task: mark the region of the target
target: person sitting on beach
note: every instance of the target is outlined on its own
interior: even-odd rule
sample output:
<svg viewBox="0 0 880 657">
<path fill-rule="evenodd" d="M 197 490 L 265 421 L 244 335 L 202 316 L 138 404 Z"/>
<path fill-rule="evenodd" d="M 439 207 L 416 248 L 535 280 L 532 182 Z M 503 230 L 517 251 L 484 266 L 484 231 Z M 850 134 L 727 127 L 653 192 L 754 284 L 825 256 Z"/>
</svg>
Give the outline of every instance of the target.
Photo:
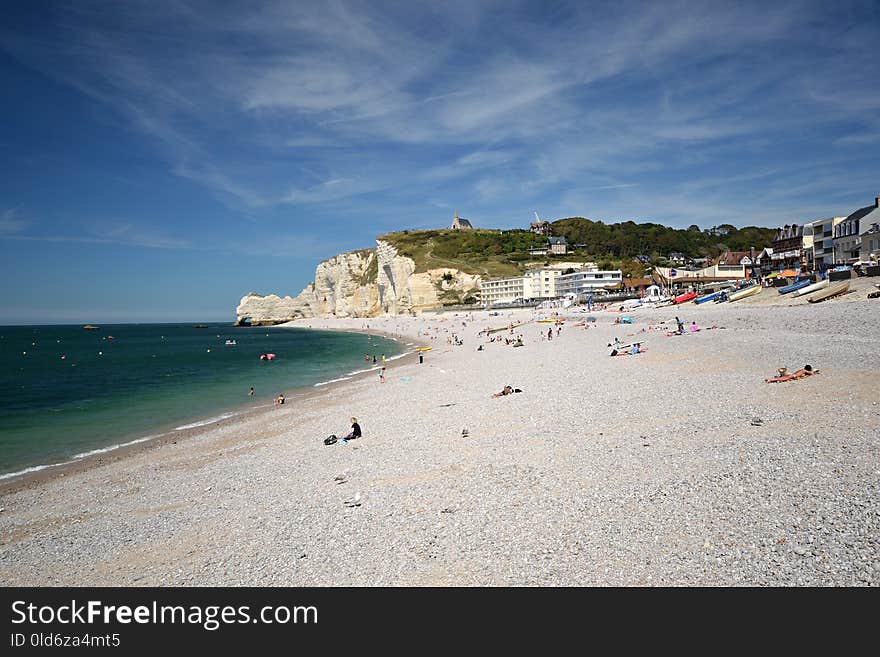
<svg viewBox="0 0 880 657">
<path fill-rule="evenodd" d="M 633 343 L 631 351 L 631 355 L 636 355 L 640 353 L 641 353 L 640 344 L 641 343 Z"/>
<path fill-rule="evenodd" d="M 696 323 L 697 322 L 693 321 L 690 327 L 690 331 L 693 333 L 694 332 L 698 332 L 700 329 Z"/>
<path fill-rule="evenodd" d="M 814 370 L 811 365 L 807 364 L 801 369 L 789 374 L 782 373 L 778 376 L 765 379 L 765 383 L 783 382 L 803 378 L 818 373 L 818 370 Z"/>
<path fill-rule="evenodd" d="M 351 429 L 349 433 L 342 438 L 343 441 L 347 441 L 356 439 L 362 437 L 362 433 L 360 425 L 355 417 L 350 417 L 351 425 Z"/>
<path fill-rule="evenodd" d="M 275 406 L 283 405 L 285 403 L 285 399 L 283 393 L 281 393 L 275 398 L 274 402 Z"/>
</svg>

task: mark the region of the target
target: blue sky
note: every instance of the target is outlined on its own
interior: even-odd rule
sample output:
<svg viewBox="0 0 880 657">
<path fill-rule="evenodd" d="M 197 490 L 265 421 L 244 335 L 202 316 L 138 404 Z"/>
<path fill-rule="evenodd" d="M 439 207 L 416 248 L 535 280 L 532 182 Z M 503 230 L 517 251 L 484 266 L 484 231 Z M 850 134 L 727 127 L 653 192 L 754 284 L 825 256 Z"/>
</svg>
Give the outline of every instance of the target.
<svg viewBox="0 0 880 657">
<path fill-rule="evenodd" d="M 610 222 L 631 219 L 672 225 L 779 225 L 852 212 L 880 195 L 880 87 L 877 60 L 880 37 L 880 5 L 875 2 L 313 2 L 77 2 L 4 3 L 0 35 L 0 150 L 0 272 L 5 283 L 0 323 L 232 320 L 239 298 L 251 290 L 296 295 L 313 277 L 316 263 L 337 253 L 374 245 L 375 236 L 387 231 L 447 226 L 455 209 L 479 227 L 526 227 L 536 211 L 546 220 L 578 215 Z"/>
</svg>

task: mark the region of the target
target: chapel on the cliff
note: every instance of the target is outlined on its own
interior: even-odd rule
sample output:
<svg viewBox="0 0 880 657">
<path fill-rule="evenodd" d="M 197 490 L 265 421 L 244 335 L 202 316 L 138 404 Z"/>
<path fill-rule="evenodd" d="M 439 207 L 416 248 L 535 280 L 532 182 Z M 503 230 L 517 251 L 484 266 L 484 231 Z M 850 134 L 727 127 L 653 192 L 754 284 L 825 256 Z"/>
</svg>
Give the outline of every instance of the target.
<svg viewBox="0 0 880 657">
<path fill-rule="evenodd" d="M 456 230 L 460 230 L 473 229 L 473 227 L 469 220 L 459 217 L 456 210 L 454 214 L 453 222 L 450 229 Z"/>
</svg>

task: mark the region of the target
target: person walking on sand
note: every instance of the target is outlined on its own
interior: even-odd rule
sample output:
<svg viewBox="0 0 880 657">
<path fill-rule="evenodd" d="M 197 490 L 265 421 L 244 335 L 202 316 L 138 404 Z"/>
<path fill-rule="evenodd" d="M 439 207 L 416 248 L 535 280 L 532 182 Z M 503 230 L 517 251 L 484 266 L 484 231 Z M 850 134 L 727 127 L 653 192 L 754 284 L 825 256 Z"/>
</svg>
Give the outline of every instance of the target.
<svg viewBox="0 0 880 657">
<path fill-rule="evenodd" d="M 421 352 L 419 352 L 419 362 L 421 365 L 424 361 L 423 353 Z"/>
<path fill-rule="evenodd" d="M 552 340 L 553 336 L 552 332 L 552 328 L 553 327 L 549 328 L 548 329 L 547 337 L 548 341 Z"/>
<path fill-rule="evenodd" d="M 380 383 L 384 383 L 385 381 L 385 369 L 387 369 L 383 366 L 380 370 L 379 373 L 379 377 Z"/>
</svg>

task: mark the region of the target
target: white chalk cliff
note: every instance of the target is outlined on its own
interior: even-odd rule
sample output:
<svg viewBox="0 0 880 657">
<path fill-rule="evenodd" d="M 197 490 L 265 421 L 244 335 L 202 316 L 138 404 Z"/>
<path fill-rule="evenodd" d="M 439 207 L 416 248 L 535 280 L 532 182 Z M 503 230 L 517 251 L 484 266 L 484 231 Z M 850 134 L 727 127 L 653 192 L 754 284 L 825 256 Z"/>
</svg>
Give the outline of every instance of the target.
<svg viewBox="0 0 880 657">
<path fill-rule="evenodd" d="M 377 248 L 341 254 L 320 263 L 316 269 L 315 280 L 296 296 L 260 295 L 254 292 L 244 296 L 236 310 L 237 322 L 260 323 L 273 323 L 308 317 L 369 317 L 385 314 L 415 313 L 442 305 L 441 294 L 447 300 L 452 296 L 466 294 L 479 286 L 480 277 L 449 268 L 441 268 L 415 274 L 416 263 L 410 258 L 399 255 L 391 244 L 377 240 Z"/>
</svg>

